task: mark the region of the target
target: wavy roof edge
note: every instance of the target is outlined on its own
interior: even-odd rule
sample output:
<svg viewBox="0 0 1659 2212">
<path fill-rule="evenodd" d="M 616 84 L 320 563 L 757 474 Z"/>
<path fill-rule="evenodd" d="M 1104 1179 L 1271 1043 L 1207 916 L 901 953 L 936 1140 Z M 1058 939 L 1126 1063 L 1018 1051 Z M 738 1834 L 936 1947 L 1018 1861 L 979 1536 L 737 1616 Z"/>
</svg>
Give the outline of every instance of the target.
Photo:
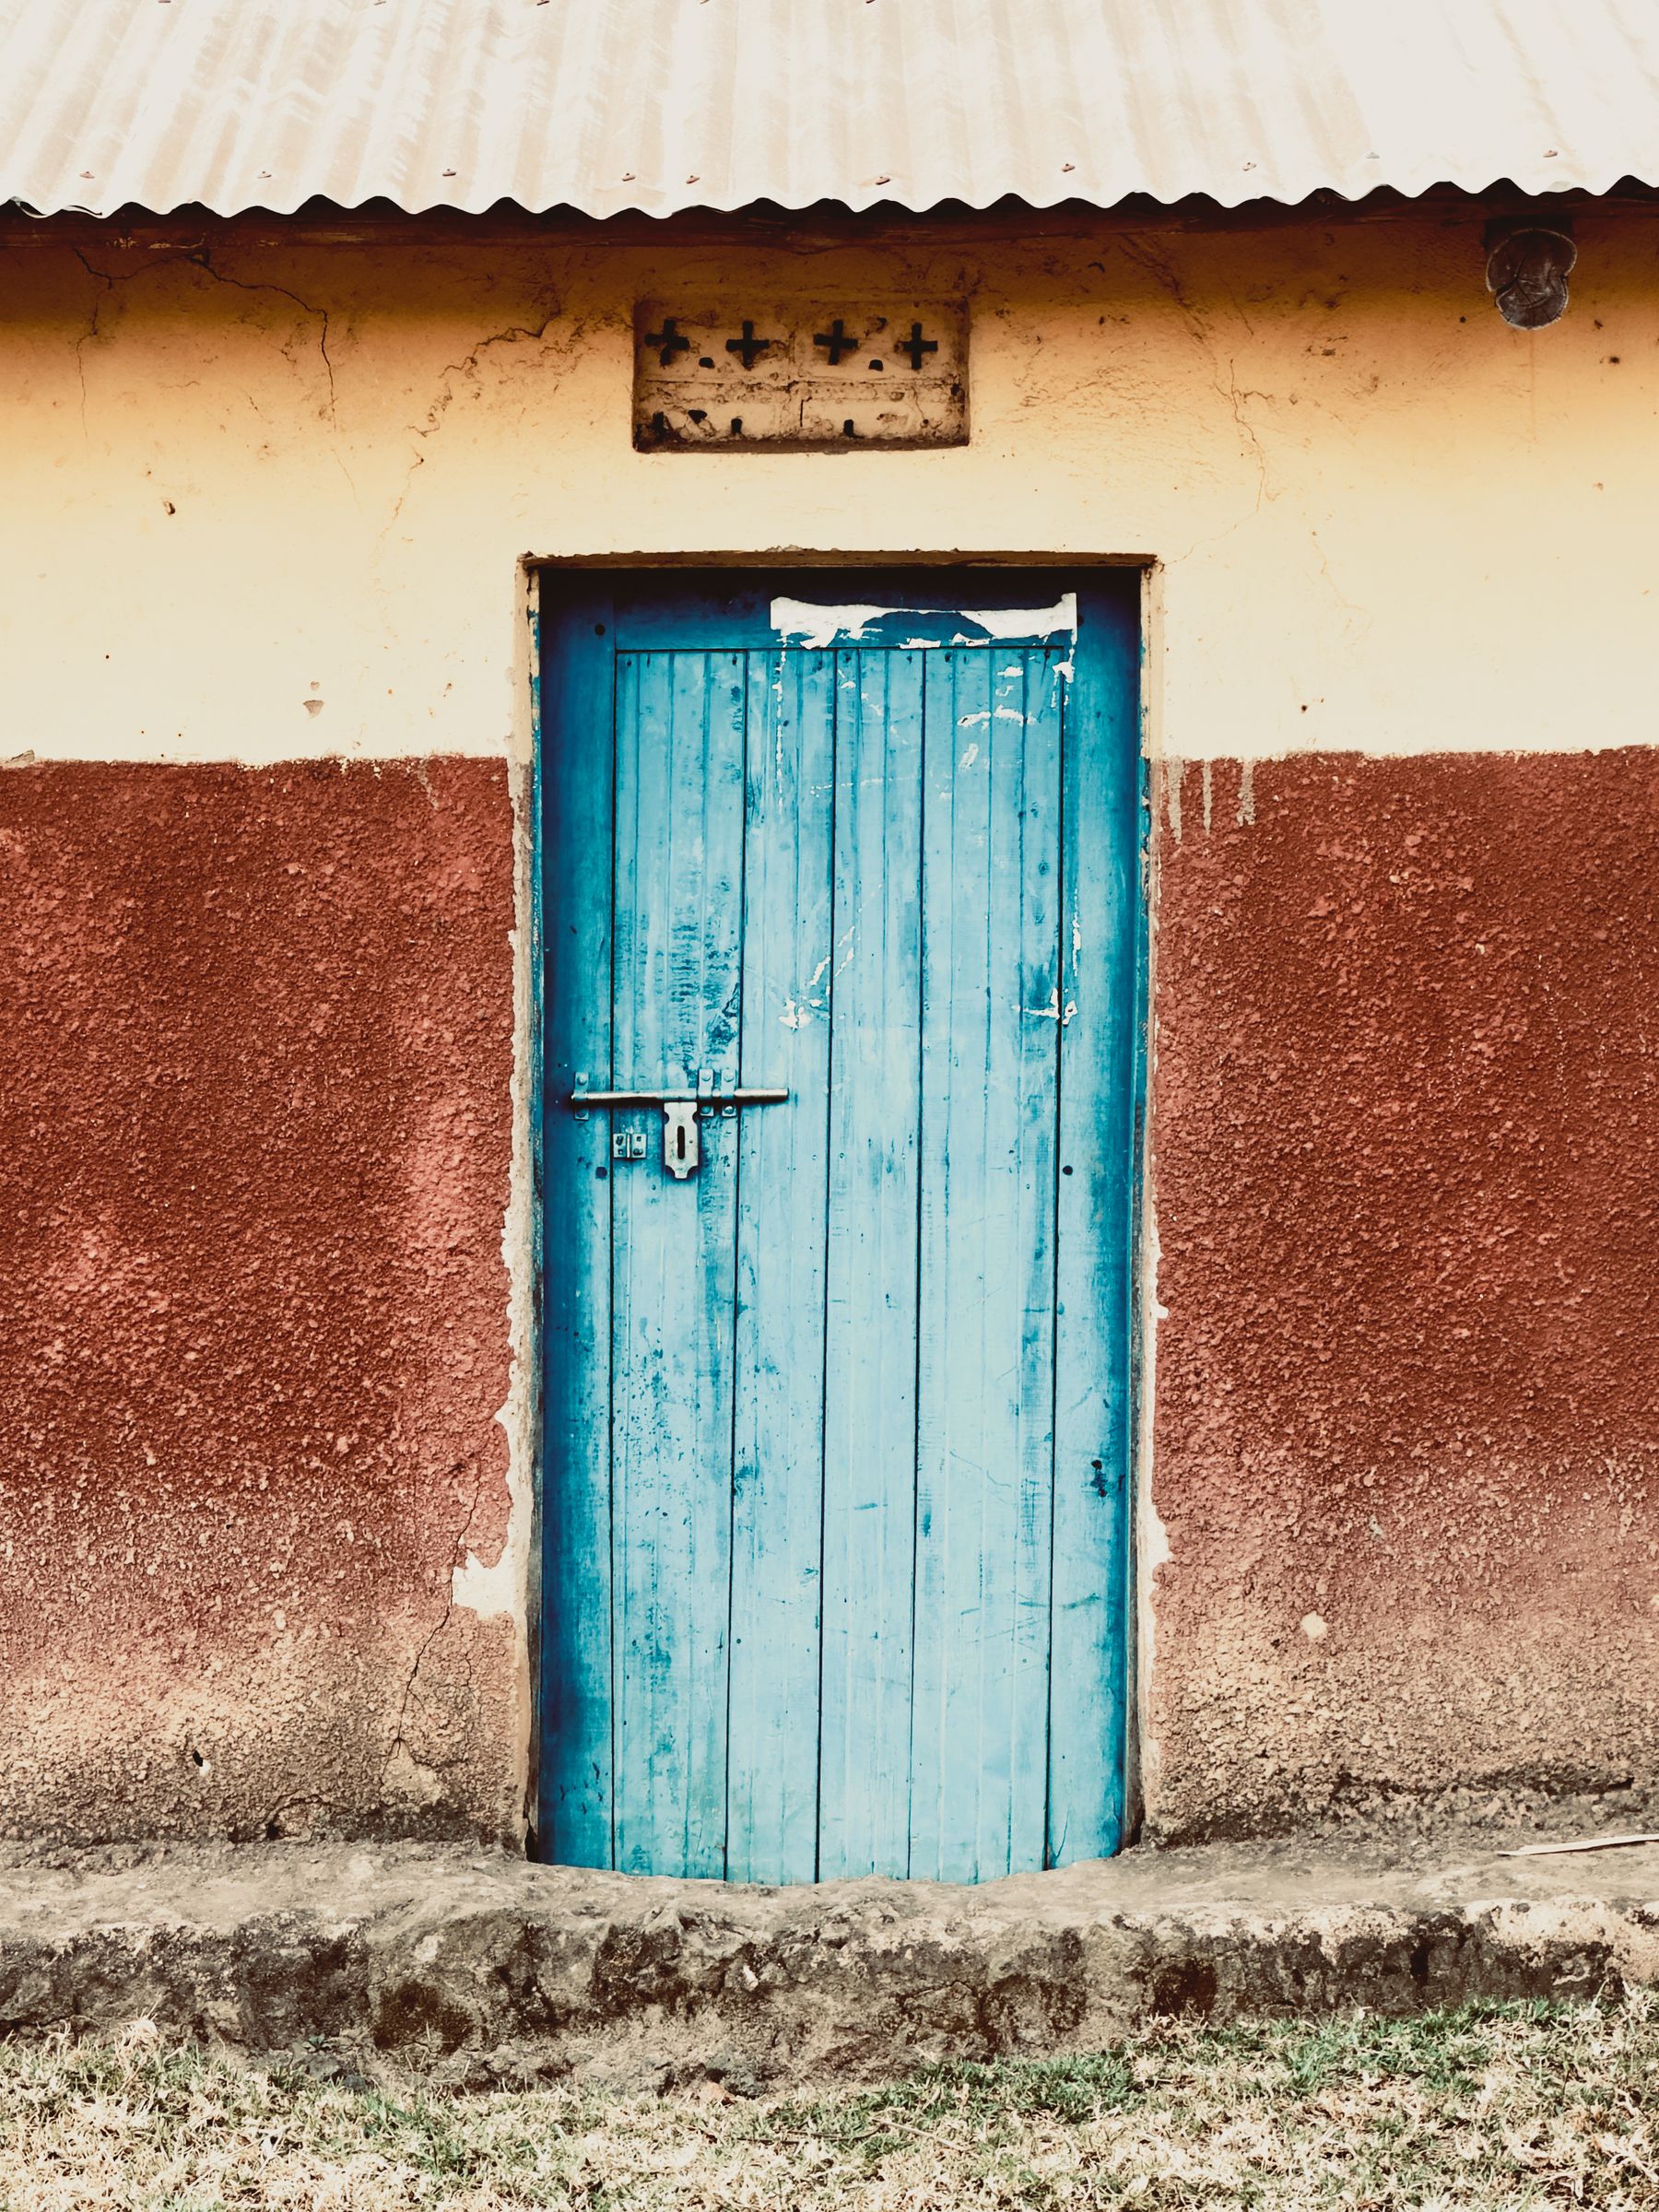
<svg viewBox="0 0 1659 2212">
<path fill-rule="evenodd" d="M 1013 204 L 1043 213 L 1069 206 L 1110 214 L 1141 203 L 1173 211 L 1201 201 L 1227 214 L 1256 207 L 1314 211 L 1336 199 L 1356 209 L 1386 191 L 1408 207 L 1439 190 L 1455 191 L 1474 201 L 1506 191 L 1523 199 L 1611 197 L 1624 186 L 1659 192 L 1659 164 L 1648 177 L 1628 171 L 1586 182 L 1528 187 L 1511 176 L 1492 176 L 1479 182 L 1439 175 L 1414 188 L 1371 185 L 1352 191 L 1321 182 L 1292 198 L 1257 193 L 1225 200 L 1205 189 L 1167 198 L 1132 190 L 1112 200 L 1063 193 L 1042 200 L 1012 191 L 971 197 L 944 192 L 924 203 L 905 201 L 887 192 L 864 199 L 821 194 L 810 199 L 782 201 L 771 194 L 684 202 L 662 208 L 633 200 L 601 208 L 557 199 L 535 205 L 506 195 L 475 201 L 463 197 L 402 201 L 380 192 L 345 202 L 316 192 L 290 200 L 248 200 L 222 203 L 185 198 L 163 205 L 128 199 L 110 207 L 74 204 L 42 208 L 0 187 L 0 203 L 44 223 L 67 216 L 111 223 L 135 212 L 161 218 L 203 213 L 227 221 L 256 214 L 287 220 L 325 206 L 349 214 L 387 210 L 414 218 L 445 213 L 478 218 L 509 209 L 533 218 L 569 213 L 599 224 L 631 217 L 664 222 L 699 214 L 734 216 L 773 206 L 794 216 L 833 207 L 855 215 L 887 212 L 920 218 L 959 209 L 979 216 Z"/>
<path fill-rule="evenodd" d="M 575 210 L 598 220 L 757 206 L 985 209 L 1010 196 L 1036 208 L 1206 198 L 1228 209 L 1264 200 L 1296 207 L 1319 192 L 1357 202 L 1377 189 L 1606 193 L 1627 179 L 1659 184 L 1659 9 L 1643 0 L 0 0 L 0 197 L 41 212 L 108 219 L 124 208 L 290 216 L 318 197 L 347 209 L 386 200 L 406 213 Z"/>
</svg>

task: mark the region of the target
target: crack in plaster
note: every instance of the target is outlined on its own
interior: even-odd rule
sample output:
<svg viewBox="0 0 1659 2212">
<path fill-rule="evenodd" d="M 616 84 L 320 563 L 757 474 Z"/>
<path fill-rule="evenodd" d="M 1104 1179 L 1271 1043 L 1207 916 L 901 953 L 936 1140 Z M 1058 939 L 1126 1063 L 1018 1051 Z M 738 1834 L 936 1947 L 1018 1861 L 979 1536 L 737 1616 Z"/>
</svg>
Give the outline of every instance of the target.
<svg viewBox="0 0 1659 2212">
<path fill-rule="evenodd" d="M 334 365 L 328 348 L 331 311 L 308 301 L 288 288 L 267 281 L 252 282 L 232 277 L 214 266 L 206 247 L 197 252 L 182 256 L 218 284 L 253 294 L 270 293 L 286 299 L 319 322 L 318 346 L 328 385 L 330 423 L 336 423 L 336 389 Z"/>
<path fill-rule="evenodd" d="M 1206 324 L 1187 295 L 1180 278 L 1166 258 L 1147 242 L 1124 237 L 1116 242 L 1126 259 L 1144 272 L 1173 301 L 1186 320 L 1193 335 L 1209 358 L 1216 394 L 1227 403 L 1243 445 L 1254 460 L 1257 478 L 1254 513 L 1272 496 L 1267 488 L 1267 457 L 1259 434 L 1244 410 L 1244 401 L 1270 397 L 1257 389 L 1239 386 L 1234 359 L 1227 358 L 1225 382 L 1221 376 L 1221 359 Z M 1181 558 L 1189 558 L 1199 546 L 1216 539 L 1195 539 Z M 1240 526 L 1236 522 L 1214 535 L 1224 538 Z M 1248 320 L 1240 309 L 1239 318 L 1250 331 Z"/>
<path fill-rule="evenodd" d="M 318 346 L 328 386 L 328 416 L 331 425 L 337 422 L 335 367 L 327 346 L 331 322 L 330 310 L 309 301 L 287 287 L 267 281 L 250 282 L 231 276 L 215 266 L 206 245 L 195 246 L 116 276 L 96 266 L 80 248 L 72 244 L 69 249 L 87 273 L 105 288 L 95 297 L 87 330 L 74 342 L 81 390 L 83 429 L 86 426 L 87 393 L 83 348 L 99 335 L 99 324 L 104 303 L 116 287 L 182 264 L 199 270 L 216 284 L 254 294 L 268 293 L 286 299 L 319 323 Z"/>
<path fill-rule="evenodd" d="M 439 395 L 429 409 L 426 426 L 410 426 L 413 434 L 423 440 L 433 432 L 455 397 L 453 379 L 476 373 L 480 358 L 498 345 L 514 343 L 525 339 L 540 343 L 560 313 L 559 303 L 556 299 L 539 324 L 511 324 L 482 338 L 461 360 L 446 364 L 440 373 L 441 382 Z"/>
<path fill-rule="evenodd" d="M 99 323 L 104 302 L 117 281 L 115 277 L 95 267 L 79 247 L 71 245 L 71 251 L 87 273 L 105 288 L 103 294 L 95 294 L 87 329 L 73 342 L 80 390 L 80 406 L 83 438 L 88 436 L 87 405 L 88 395 L 83 349 L 99 335 Z"/>
<path fill-rule="evenodd" d="M 1253 388 L 1241 389 L 1238 384 L 1234 359 L 1228 358 L 1228 384 L 1224 395 L 1228 398 L 1236 428 L 1253 453 L 1257 467 L 1257 494 L 1254 512 L 1259 512 L 1267 495 L 1266 487 L 1267 466 L 1265 452 L 1258 433 L 1244 413 L 1242 404 L 1245 399 L 1264 399 L 1269 396 Z M 1217 389 L 1220 393 L 1221 387 L 1218 379 Z"/>
<path fill-rule="evenodd" d="M 440 371 L 437 394 L 429 406 L 424 424 L 408 424 L 409 433 L 422 444 L 437 431 L 456 397 L 456 380 L 476 375 L 481 358 L 496 347 L 524 341 L 541 342 L 562 312 L 560 300 L 547 292 L 551 304 L 539 324 L 513 324 L 482 337 L 460 360 L 448 363 Z M 381 535 L 381 546 L 401 514 L 418 469 L 425 465 L 425 454 L 418 445 Z"/>
<path fill-rule="evenodd" d="M 1322 572 L 1335 601 L 1348 616 L 1357 619 L 1363 629 L 1370 629 L 1372 618 L 1369 611 L 1348 599 L 1343 593 L 1337 583 L 1317 529 L 1310 527 L 1309 536 L 1319 561 Z"/>
<path fill-rule="evenodd" d="M 417 1759 L 407 1741 L 407 1723 L 419 1673 L 433 1647 L 452 1621 L 456 1605 L 453 1583 L 455 1570 L 465 1554 L 468 1536 L 477 1512 L 486 1477 L 480 1465 L 464 1522 L 454 1539 L 449 1571 L 449 1583 L 442 1612 L 418 1648 L 404 1685 L 395 1728 L 382 1766 L 382 1787 L 385 1787 L 400 1749 L 414 1768 L 433 1774 L 460 1762 L 431 1758 Z"/>
</svg>

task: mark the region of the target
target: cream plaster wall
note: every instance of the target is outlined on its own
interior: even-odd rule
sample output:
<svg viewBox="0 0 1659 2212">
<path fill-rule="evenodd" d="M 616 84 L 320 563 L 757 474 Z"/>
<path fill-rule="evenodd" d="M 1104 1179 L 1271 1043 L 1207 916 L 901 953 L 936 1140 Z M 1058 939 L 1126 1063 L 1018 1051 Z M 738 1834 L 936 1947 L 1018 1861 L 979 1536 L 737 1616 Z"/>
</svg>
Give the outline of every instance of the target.
<svg viewBox="0 0 1659 2212">
<path fill-rule="evenodd" d="M 747 249 L 292 245 L 63 246 L 44 231 L 0 248 L 0 620 L 6 679 L 1 755 L 186 759 L 519 752 L 526 746 L 520 566 L 526 558 L 625 552 L 1079 552 L 1153 560 L 1149 743 L 1171 758 L 1265 758 L 1297 749 L 1568 748 L 1648 741 L 1659 621 L 1659 219 L 1607 214 L 1583 220 L 1571 312 L 1555 330 L 1526 336 L 1504 327 L 1484 294 L 1478 219 L 1292 225 L 1252 232 L 1098 234 L 1028 244 L 970 235 L 926 246 Z M 629 314 L 635 296 L 743 288 L 771 293 L 966 292 L 973 305 L 971 445 L 918 453 L 636 455 L 629 445 Z"/>
</svg>

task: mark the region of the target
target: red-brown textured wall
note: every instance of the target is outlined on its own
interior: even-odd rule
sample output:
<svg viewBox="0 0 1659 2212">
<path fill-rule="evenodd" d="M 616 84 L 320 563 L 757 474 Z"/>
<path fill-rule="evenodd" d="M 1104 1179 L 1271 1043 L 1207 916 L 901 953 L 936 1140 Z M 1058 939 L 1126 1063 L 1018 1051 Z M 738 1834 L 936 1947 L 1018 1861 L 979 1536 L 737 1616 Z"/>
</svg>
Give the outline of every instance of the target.
<svg viewBox="0 0 1659 2212">
<path fill-rule="evenodd" d="M 1362 762 L 1317 758 L 1212 772 L 1207 830 L 1198 770 L 1182 777 L 1181 835 L 1162 833 L 1153 1124 L 1160 1265 L 1153 1493 L 1171 1552 L 1156 1577 L 1148 1785 L 1153 1827 L 1168 1835 L 1272 1824 L 1468 1782 L 1560 1791 L 1652 1783 L 1659 1765 L 1659 752 L 1445 758 Z"/>
<path fill-rule="evenodd" d="M 29 766 L 0 772 L 0 1830 L 39 1837 L 344 1831 L 511 1832 L 519 1816 L 518 1658 L 512 1625 L 451 1607 L 451 1571 L 468 1548 L 492 1561 L 506 1534 L 507 1282 L 500 1248 L 511 1152 L 512 852 L 510 797 L 500 764 L 443 759 L 418 766 Z"/>
<path fill-rule="evenodd" d="M 29 767 L 0 773 L 0 1828 L 18 1835 L 512 1830 L 520 1812 L 517 1630 L 450 1605 L 451 1571 L 468 1549 L 492 1560 L 506 1535 L 507 1282 L 500 1247 L 511 1150 L 512 809 L 499 765 L 440 760 L 422 767 Z M 1653 1287 L 1659 1195 L 1659 755 L 1297 761 L 1212 771 L 1208 829 L 1196 769 L 1182 778 L 1182 834 L 1161 842 L 1153 1139 L 1161 1267 L 1152 1496 L 1170 1547 L 1155 1585 L 1148 1800 L 1160 1833 L 1260 1826 L 1473 1780 L 1582 1790 L 1659 1774 L 1659 1366 Z"/>
</svg>

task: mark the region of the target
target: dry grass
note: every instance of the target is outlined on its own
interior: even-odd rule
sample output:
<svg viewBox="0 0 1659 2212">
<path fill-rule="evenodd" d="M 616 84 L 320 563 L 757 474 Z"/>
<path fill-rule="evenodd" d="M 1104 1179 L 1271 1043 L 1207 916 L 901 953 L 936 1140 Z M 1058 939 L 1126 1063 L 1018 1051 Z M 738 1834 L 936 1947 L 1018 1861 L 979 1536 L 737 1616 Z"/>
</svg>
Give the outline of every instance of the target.
<svg viewBox="0 0 1659 2212">
<path fill-rule="evenodd" d="M 418 2086 L 321 2081 L 301 2063 L 258 2068 L 135 2036 L 71 2049 L 0 2048 L 0 2206 L 6 2212 L 213 2212 L 230 2207 L 303 2207 L 305 2212 L 570 2206 L 594 2212 L 730 2212 L 736 2207 L 928 2212 L 935 2207 L 1659 2207 L 1659 2005 L 1635 1998 L 1568 2007 L 1482 2006 L 1402 2022 L 1359 2018 L 1222 2030 L 1159 2027 L 1090 2058 L 938 2066 L 883 2089 L 771 2100 L 628 2100 L 548 2088 L 453 2097 Z"/>
</svg>

